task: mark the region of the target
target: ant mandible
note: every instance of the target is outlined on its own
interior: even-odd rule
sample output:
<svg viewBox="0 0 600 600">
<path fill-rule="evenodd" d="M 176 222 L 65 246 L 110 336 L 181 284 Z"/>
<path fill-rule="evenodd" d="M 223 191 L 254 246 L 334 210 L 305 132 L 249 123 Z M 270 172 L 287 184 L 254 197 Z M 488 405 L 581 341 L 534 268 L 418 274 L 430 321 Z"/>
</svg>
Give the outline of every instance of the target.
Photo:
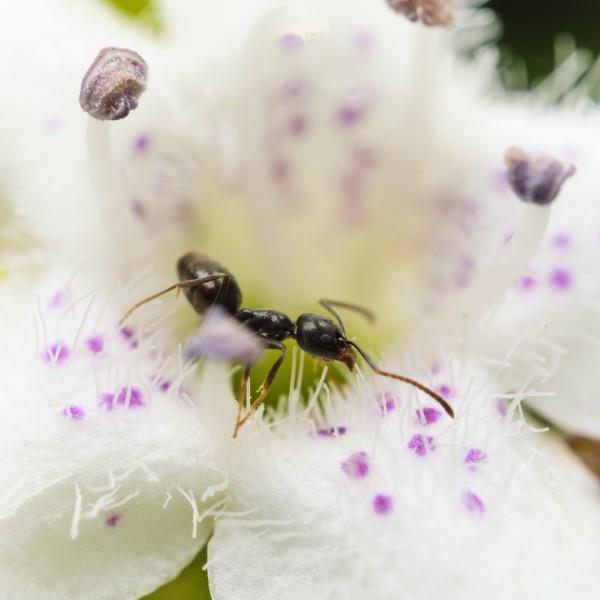
<svg viewBox="0 0 600 600">
<path fill-rule="evenodd" d="M 450 417 L 454 417 L 453 409 L 443 397 L 426 386 L 411 378 L 382 370 L 358 345 L 347 337 L 343 321 L 334 307 L 349 309 L 361 314 L 372 322 L 374 315 L 367 309 L 350 303 L 321 299 L 320 304 L 333 315 L 338 324 L 326 317 L 313 313 L 302 313 L 295 323 L 285 314 L 277 310 L 240 308 L 242 300 L 241 290 L 234 276 L 218 262 L 197 253 L 189 252 L 177 261 L 178 282 L 134 304 L 120 321 L 121 324 L 139 307 L 173 290 L 182 290 L 196 312 L 202 316 L 210 306 L 218 306 L 258 336 L 266 349 L 278 350 L 282 353 L 273 364 L 258 391 L 258 396 L 243 417 L 242 412 L 247 384 L 250 374 L 250 365 L 245 366 L 242 379 L 237 419 L 233 437 L 237 437 L 240 428 L 252 415 L 263 402 L 285 357 L 287 347 L 281 342 L 292 337 L 302 350 L 325 361 L 341 361 L 353 372 L 356 362 L 356 351 L 375 373 L 406 383 L 425 393 L 438 402 Z"/>
</svg>

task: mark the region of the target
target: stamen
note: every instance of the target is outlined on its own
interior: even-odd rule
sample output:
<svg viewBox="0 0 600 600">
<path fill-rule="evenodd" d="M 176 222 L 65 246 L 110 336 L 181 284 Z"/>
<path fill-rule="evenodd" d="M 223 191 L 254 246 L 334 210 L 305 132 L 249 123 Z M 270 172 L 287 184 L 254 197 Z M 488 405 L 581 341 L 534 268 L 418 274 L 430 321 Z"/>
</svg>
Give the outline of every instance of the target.
<svg viewBox="0 0 600 600">
<path fill-rule="evenodd" d="M 395 11 L 403 15 L 409 20 L 413 22 L 419 21 L 425 25 L 430 26 L 448 26 L 453 22 L 456 9 L 456 0 L 386 0 L 389 6 Z"/>
<path fill-rule="evenodd" d="M 147 65 L 143 58 L 132 50 L 110 47 L 101 50 L 83 78 L 80 93 L 80 104 L 83 110 L 95 119 L 104 120 L 119 120 L 125 118 L 131 110 L 137 108 L 139 96 L 145 91 L 147 82 Z"/>
<path fill-rule="evenodd" d="M 558 195 L 565 180 L 575 174 L 576 170 L 575 166 L 570 163 L 559 160 L 546 153 L 527 153 L 518 148 L 509 148 L 505 155 L 505 162 L 508 168 L 508 176 L 510 184 L 514 192 L 522 201 L 542 205 L 550 204 Z"/>
<path fill-rule="evenodd" d="M 439 319 L 442 329 L 449 337 L 458 334 L 462 329 L 466 317 L 472 323 L 477 321 L 488 309 L 501 299 L 503 294 L 515 284 L 527 271 L 546 235 L 551 213 L 550 206 L 558 195 L 565 180 L 575 173 L 575 167 L 543 153 L 528 154 L 515 148 L 511 148 L 506 152 L 505 160 L 509 168 L 509 179 L 514 192 L 526 204 L 516 231 L 501 251 L 497 261 L 471 286 L 459 294 L 454 299 L 444 310 Z"/>
</svg>

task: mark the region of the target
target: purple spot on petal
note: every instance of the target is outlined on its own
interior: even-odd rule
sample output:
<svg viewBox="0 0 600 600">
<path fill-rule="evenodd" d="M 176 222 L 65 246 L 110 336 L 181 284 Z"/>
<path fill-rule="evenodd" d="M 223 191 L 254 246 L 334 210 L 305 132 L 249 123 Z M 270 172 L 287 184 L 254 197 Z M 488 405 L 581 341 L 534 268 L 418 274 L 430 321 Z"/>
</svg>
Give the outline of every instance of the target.
<svg viewBox="0 0 600 600">
<path fill-rule="evenodd" d="M 302 47 L 304 43 L 303 39 L 300 35 L 292 33 L 288 33 L 281 36 L 278 41 L 278 45 L 283 49 L 288 50 L 296 50 Z"/>
<path fill-rule="evenodd" d="M 474 493 L 470 491 L 466 491 L 462 497 L 463 504 L 467 510 L 469 512 L 477 516 L 483 516 L 485 509 L 485 505 L 481 498 Z"/>
<path fill-rule="evenodd" d="M 394 395 L 389 392 L 386 392 L 377 396 L 377 403 L 380 414 L 384 415 L 396 409 L 396 399 Z"/>
<path fill-rule="evenodd" d="M 129 343 L 130 348 L 134 349 L 138 347 L 139 343 L 135 336 L 135 333 L 133 329 L 127 326 L 121 328 L 120 333 L 121 337 Z"/>
<path fill-rule="evenodd" d="M 134 144 L 134 152 L 141 154 L 145 152 L 149 149 L 152 144 L 152 138 L 147 134 L 141 134 L 136 137 Z"/>
<path fill-rule="evenodd" d="M 508 408 L 508 405 L 506 400 L 502 398 L 498 398 L 496 402 L 496 406 L 498 411 L 502 416 L 506 416 Z"/>
<path fill-rule="evenodd" d="M 60 289 L 55 292 L 48 300 L 47 304 L 48 308 L 53 309 L 58 308 L 65 303 L 68 298 L 68 293 L 65 289 Z"/>
<path fill-rule="evenodd" d="M 428 452 L 436 450 L 435 440 L 430 436 L 424 436 L 420 434 L 415 434 L 409 441 L 407 445 L 408 449 L 413 451 L 416 455 L 422 457 L 426 456 Z"/>
<path fill-rule="evenodd" d="M 83 408 L 76 405 L 72 405 L 62 410 L 62 414 L 66 417 L 72 420 L 77 421 L 82 421 L 85 417 L 85 412 Z"/>
<path fill-rule="evenodd" d="M 364 118 L 367 112 L 367 106 L 358 104 L 356 105 L 345 105 L 340 108 L 337 114 L 337 120 L 339 124 L 344 127 L 350 127 L 355 125 Z"/>
<path fill-rule="evenodd" d="M 487 455 L 482 449 L 478 448 L 470 448 L 465 456 L 464 461 L 467 464 L 476 464 L 481 462 L 485 459 Z"/>
<path fill-rule="evenodd" d="M 299 80 L 291 80 L 285 83 L 281 91 L 281 95 L 283 99 L 289 100 L 298 99 L 302 97 L 306 94 L 307 90 L 306 85 L 303 81 Z"/>
<path fill-rule="evenodd" d="M 138 388 L 125 386 L 121 388 L 117 394 L 103 393 L 100 397 L 100 405 L 104 407 L 107 411 L 112 411 L 118 406 L 126 406 L 130 409 L 142 408 L 145 404 L 142 393 Z"/>
<path fill-rule="evenodd" d="M 276 160 L 271 167 L 271 174 L 274 180 L 278 181 L 282 181 L 288 178 L 290 173 L 290 167 L 288 163 L 284 160 Z"/>
<path fill-rule="evenodd" d="M 360 479 L 365 477 L 368 475 L 370 467 L 368 453 L 361 451 L 353 454 L 346 460 L 341 463 L 341 468 L 343 472 L 351 478 L 356 479 Z"/>
<path fill-rule="evenodd" d="M 438 363 L 434 363 L 430 366 L 430 370 L 433 375 L 435 375 L 439 374 L 442 370 L 442 368 L 440 364 Z"/>
<path fill-rule="evenodd" d="M 530 291 L 534 289 L 537 285 L 537 280 L 531 275 L 526 275 L 521 277 L 517 284 L 518 288 L 523 291 Z"/>
<path fill-rule="evenodd" d="M 381 515 L 385 515 L 390 513 L 393 509 L 393 500 L 391 496 L 384 494 L 377 494 L 373 499 L 372 503 L 373 509 L 377 514 Z"/>
<path fill-rule="evenodd" d="M 121 515 L 117 513 L 111 513 L 106 517 L 105 521 L 105 525 L 112 528 L 117 526 L 121 518 Z"/>
<path fill-rule="evenodd" d="M 133 214 L 136 218 L 143 219 L 146 215 L 146 210 L 142 202 L 138 198 L 133 198 L 130 202 L 130 207 Z"/>
<path fill-rule="evenodd" d="M 563 291 L 569 289 L 572 285 L 572 275 L 568 270 L 560 268 L 556 268 L 552 273 L 550 279 L 551 284 L 555 289 Z"/>
<path fill-rule="evenodd" d="M 417 414 L 417 418 L 420 424 L 427 426 L 437 422 L 441 416 L 442 412 L 434 408 L 427 407 L 422 409 L 417 409 L 416 414 Z"/>
<path fill-rule="evenodd" d="M 347 434 L 347 427 L 343 426 L 338 426 L 340 427 L 336 427 L 322 428 L 317 430 L 317 435 L 323 437 L 335 437 Z"/>
<path fill-rule="evenodd" d="M 308 119 L 303 115 L 294 115 L 289 118 L 288 124 L 288 129 L 289 133 L 293 136 L 298 137 L 305 133 L 308 127 Z"/>
<path fill-rule="evenodd" d="M 353 39 L 353 44 L 359 51 L 364 52 L 368 52 L 373 49 L 374 45 L 374 37 L 370 32 L 366 31 L 359 31 L 354 34 Z"/>
<path fill-rule="evenodd" d="M 572 242 L 571 236 L 567 232 L 562 232 L 556 234 L 552 239 L 552 245 L 556 248 L 560 250 L 566 250 L 571 246 Z"/>
<path fill-rule="evenodd" d="M 71 353 L 69 347 L 61 342 L 56 342 L 50 346 L 42 353 L 42 357 L 47 363 L 52 364 L 61 364 L 68 360 Z"/>
<path fill-rule="evenodd" d="M 94 354 L 98 354 L 104 351 L 104 339 L 102 335 L 95 335 L 97 336 L 92 336 L 86 339 L 85 342 L 87 349 Z"/>
<path fill-rule="evenodd" d="M 356 166 L 360 169 L 368 169 L 374 166 L 377 162 L 377 158 L 375 152 L 371 149 L 365 146 L 357 146 L 353 151 L 353 159 Z"/>
<path fill-rule="evenodd" d="M 454 391 L 450 386 L 446 384 L 442 384 L 436 388 L 436 391 L 445 398 L 448 399 L 452 398 L 454 395 Z"/>
</svg>

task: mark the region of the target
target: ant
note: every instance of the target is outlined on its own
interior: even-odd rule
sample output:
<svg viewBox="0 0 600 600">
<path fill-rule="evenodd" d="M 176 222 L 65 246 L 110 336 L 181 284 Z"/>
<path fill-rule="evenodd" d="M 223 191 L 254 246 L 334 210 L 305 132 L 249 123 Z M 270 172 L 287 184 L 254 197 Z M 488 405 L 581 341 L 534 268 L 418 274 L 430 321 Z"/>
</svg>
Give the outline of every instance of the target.
<svg viewBox="0 0 600 600">
<path fill-rule="evenodd" d="M 281 342 L 292 337 L 302 350 L 325 361 L 341 361 L 353 372 L 356 362 L 356 351 L 361 356 L 373 371 L 379 375 L 402 381 L 422 391 L 439 403 L 448 415 L 454 419 L 453 409 L 442 396 L 420 383 L 408 377 L 384 371 L 354 342 L 347 337 L 343 321 L 334 307 L 352 310 L 362 315 L 370 321 L 374 320 L 373 314 L 367 309 L 350 303 L 321 299 L 320 305 L 331 313 L 337 322 L 316 313 L 302 313 L 294 323 L 285 313 L 276 310 L 241 308 L 242 298 L 241 290 L 234 276 L 219 263 L 198 253 L 190 252 L 181 257 L 177 262 L 178 282 L 155 294 L 148 297 L 132 306 L 121 320 L 120 325 L 139 307 L 173 290 L 182 291 L 196 312 L 202 316 L 210 306 L 217 305 L 259 337 L 265 349 L 277 350 L 281 353 L 270 369 L 246 415 L 242 417 L 242 412 L 247 384 L 250 374 L 250 366 L 246 365 L 243 372 L 238 408 L 238 415 L 233 437 L 236 438 L 240 428 L 252 415 L 263 402 L 285 357 L 287 347 Z"/>
</svg>

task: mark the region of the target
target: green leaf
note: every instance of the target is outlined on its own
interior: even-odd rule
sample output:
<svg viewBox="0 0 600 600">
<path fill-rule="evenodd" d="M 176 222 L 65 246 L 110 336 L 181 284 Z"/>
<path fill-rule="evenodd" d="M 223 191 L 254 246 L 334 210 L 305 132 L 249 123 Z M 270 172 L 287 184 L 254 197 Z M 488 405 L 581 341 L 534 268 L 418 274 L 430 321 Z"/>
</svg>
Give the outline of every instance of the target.
<svg viewBox="0 0 600 600">
<path fill-rule="evenodd" d="M 160 11 L 157 3 L 153 0 L 103 0 L 127 16 L 147 26 L 156 32 L 160 32 L 162 25 L 160 17 Z"/>
</svg>

